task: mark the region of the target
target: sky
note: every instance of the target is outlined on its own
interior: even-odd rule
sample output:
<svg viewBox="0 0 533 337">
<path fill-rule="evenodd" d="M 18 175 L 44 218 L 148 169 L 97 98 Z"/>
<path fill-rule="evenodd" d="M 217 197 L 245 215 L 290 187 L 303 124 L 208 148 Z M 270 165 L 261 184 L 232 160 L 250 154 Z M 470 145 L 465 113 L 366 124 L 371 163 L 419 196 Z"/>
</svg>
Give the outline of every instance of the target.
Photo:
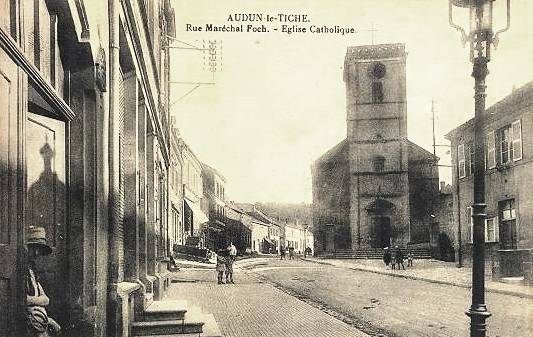
<svg viewBox="0 0 533 337">
<path fill-rule="evenodd" d="M 474 116 L 472 65 L 469 60 L 468 47 L 463 48 L 459 33 L 449 26 L 447 0 L 222 0 L 171 0 L 176 13 L 176 40 L 171 51 L 171 82 L 206 83 L 199 86 L 187 83 L 171 83 L 171 112 L 183 137 L 201 161 L 217 169 L 226 179 L 227 199 L 242 202 L 312 202 L 311 164 L 321 155 L 346 137 L 346 109 L 345 86 L 342 78 L 344 57 L 348 46 L 388 43 L 405 43 L 407 54 L 407 95 L 408 139 L 432 152 L 432 101 L 434 99 L 436 144 L 446 145 L 445 134 Z M 533 0 L 513 0 L 511 4 L 511 29 L 502 34 L 498 48 L 492 52 L 487 81 L 487 107 L 499 101 L 519 87 L 533 80 L 533 40 L 529 34 L 533 29 L 533 21 L 527 18 L 533 11 Z M 310 25 L 349 28 L 354 28 L 355 34 L 284 33 L 281 22 L 264 22 L 267 14 L 273 17 L 283 14 L 307 15 L 308 22 L 286 23 L 309 29 Z M 206 24 L 221 25 L 264 25 L 268 32 L 206 32 Z M 217 71 L 213 73 L 204 64 L 205 51 L 201 50 L 209 40 L 217 41 Z M 495 30 L 505 26 L 505 1 L 496 0 L 494 14 Z M 263 22 L 228 22 L 236 14 L 263 14 Z M 436 147 L 441 165 L 450 165 L 450 156 L 447 147 Z M 451 169 L 440 167 L 440 179 L 451 183 Z M 455 10 L 456 20 L 466 26 L 466 16 Z M 193 31 L 193 27 L 201 27 L 203 31 Z"/>
</svg>

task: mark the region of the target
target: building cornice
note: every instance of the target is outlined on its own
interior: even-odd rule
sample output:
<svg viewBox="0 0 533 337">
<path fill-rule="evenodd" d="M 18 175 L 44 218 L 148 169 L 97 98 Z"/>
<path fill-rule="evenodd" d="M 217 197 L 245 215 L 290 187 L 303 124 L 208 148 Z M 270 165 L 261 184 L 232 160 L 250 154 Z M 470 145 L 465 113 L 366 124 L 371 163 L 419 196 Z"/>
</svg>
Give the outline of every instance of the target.
<svg viewBox="0 0 533 337">
<path fill-rule="evenodd" d="M 35 88 L 51 106 L 55 110 L 51 112 L 57 115 L 60 119 L 69 121 L 75 118 L 75 114 L 65 101 L 60 97 L 56 91 L 44 78 L 39 71 L 26 57 L 22 51 L 10 35 L 0 28 L 0 46 L 17 65 L 27 74 L 29 81 L 35 83 Z"/>
</svg>

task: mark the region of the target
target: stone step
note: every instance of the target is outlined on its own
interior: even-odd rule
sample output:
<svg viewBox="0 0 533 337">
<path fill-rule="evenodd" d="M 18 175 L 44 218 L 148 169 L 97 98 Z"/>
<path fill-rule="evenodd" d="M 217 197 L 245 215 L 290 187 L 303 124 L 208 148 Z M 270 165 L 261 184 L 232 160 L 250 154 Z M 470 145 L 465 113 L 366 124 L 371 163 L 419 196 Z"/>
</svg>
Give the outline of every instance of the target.
<svg viewBox="0 0 533 337">
<path fill-rule="evenodd" d="M 144 307 L 145 309 L 149 307 L 154 301 L 154 296 L 153 292 L 148 292 L 144 293 Z"/>
<path fill-rule="evenodd" d="M 199 334 L 203 332 L 204 321 L 184 320 L 175 320 L 153 321 L 137 321 L 132 323 L 132 332 L 133 336 L 143 336 L 166 335 L 171 335 L 190 334 L 195 333 Z"/>
<path fill-rule="evenodd" d="M 141 321 L 153 321 L 176 320 L 183 320 L 187 311 L 187 302 L 183 300 L 163 300 L 161 301 L 154 301 L 150 306 L 146 308 L 143 314 L 140 318 Z"/>
<path fill-rule="evenodd" d="M 199 335 L 202 337 L 223 337 L 223 336 L 217 324 L 213 314 L 205 314 L 205 321 L 204 319 L 205 324 L 203 327 L 203 332 Z"/>
<path fill-rule="evenodd" d="M 318 257 L 325 257 L 344 259 L 382 259 L 383 255 L 383 249 L 366 249 L 356 250 L 344 249 L 342 250 L 338 250 L 334 252 L 328 252 L 318 253 Z M 412 255 L 414 259 L 430 259 L 432 258 L 431 254 L 429 250 L 424 248 L 415 248 L 410 250 Z M 406 256 L 408 249 L 403 249 Z"/>
<path fill-rule="evenodd" d="M 498 281 L 505 283 L 512 284 L 523 285 L 524 283 L 524 279 L 526 279 L 522 276 L 518 276 L 520 277 L 503 277 Z"/>
</svg>

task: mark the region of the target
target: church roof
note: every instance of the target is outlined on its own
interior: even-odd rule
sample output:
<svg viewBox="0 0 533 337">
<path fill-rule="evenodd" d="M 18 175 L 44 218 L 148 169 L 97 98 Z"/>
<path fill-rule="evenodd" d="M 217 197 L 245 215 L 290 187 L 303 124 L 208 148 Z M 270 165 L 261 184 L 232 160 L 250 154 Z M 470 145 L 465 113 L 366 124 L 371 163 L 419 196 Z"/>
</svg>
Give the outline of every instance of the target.
<svg viewBox="0 0 533 337">
<path fill-rule="evenodd" d="M 315 166 L 321 163 L 329 160 L 342 152 L 346 152 L 347 154 L 348 148 L 348 143 L 346 138 L 340 142 L 321 156 L 317 159 L 316 159 L 314 164 Z"/>
<path fill-rule="evenodd" d="M 432 161 L 441 159 L 439 157 L 435 156 L 429 151 L 409 140 L 405 140 L 407 143 L 409 150 L 409 157 L 411 161 L 423 160 L 425 161 L 430 160 Z M 347 139 L 344 139 L 317 159 L 314 164 L 315 167 L 321 163 L 331 161 L 332 158 L 339 155 L 343 152 L 346 152 L 346 157 L 342 158 L 347 160 L 348 143 Z"/>
<path fill-rule="evenodd" d="M 428 161 L 437 161 L 441 158 L 435 156 L 429 151 L 409 140 L 407 140 L 409 149 L 409 160 L 412 161 L 421 161 L 419 160 Z"/>
<path fill-rule="evenodd" d="M 405 57 L 405 43 L 395 43 L 393 44 L 388 44 L 368 45 L 348 47 L 347 52 L 345 57 L 345 61 L 360 60 L 368 60 L 381 59 L 395 57 Z"/>
</svg>

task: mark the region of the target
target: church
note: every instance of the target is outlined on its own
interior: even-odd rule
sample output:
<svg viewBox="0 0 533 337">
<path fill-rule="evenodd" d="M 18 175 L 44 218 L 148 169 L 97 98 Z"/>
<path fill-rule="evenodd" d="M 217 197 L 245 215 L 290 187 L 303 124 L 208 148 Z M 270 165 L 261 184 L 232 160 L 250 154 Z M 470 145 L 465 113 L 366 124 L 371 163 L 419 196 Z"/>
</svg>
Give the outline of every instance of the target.
<svg viewBox="0 0 533 337">
<path fill-rule="evenodd" d="M 407 139 L 406 80 L 406 53 L 404 44 L 381 44 L 349 47 L 345 57 L 343 79 L 346 86 L 346 107 L 347 137 L 316 160 L 312 165 L 313 203 L 312 210 L 315 253 L 326 254 L 341 250 L 361 250 L 378 249 L 397 245 L 404 248 L 408 245 L 429 243 L 431 226 L 435 225 L 435 210 L 438 193 L 438 158 Z"/>
</svg>

